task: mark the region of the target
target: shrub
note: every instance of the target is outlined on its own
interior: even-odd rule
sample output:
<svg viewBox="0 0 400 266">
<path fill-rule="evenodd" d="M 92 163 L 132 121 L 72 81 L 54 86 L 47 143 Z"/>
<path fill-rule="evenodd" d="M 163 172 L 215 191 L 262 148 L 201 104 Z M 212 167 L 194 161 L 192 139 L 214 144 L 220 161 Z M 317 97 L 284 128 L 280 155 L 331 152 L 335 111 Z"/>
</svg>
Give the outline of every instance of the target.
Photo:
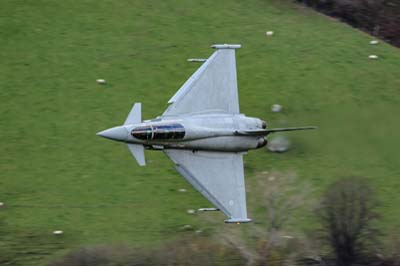
<svg viewBox="0 0 400 266">
<path fill-rule="evenodd" d="M 323 196 L 321 207 L 318 213 L 322 226 L 323 232 L 323 236 L 332 251 L 332 257 L 334 265 L 347 266 L 357 263 L 368 263 L 373 256 L 371 254 L 372 247 L 376 246 L 379 233 L 375 227 L 375 223 L 378 217 L 376 210 L 377 205 L 371 189 L 363 179 L 359 178 L 345 178 L 336 182 L 329 187 Z"/>
</svg>

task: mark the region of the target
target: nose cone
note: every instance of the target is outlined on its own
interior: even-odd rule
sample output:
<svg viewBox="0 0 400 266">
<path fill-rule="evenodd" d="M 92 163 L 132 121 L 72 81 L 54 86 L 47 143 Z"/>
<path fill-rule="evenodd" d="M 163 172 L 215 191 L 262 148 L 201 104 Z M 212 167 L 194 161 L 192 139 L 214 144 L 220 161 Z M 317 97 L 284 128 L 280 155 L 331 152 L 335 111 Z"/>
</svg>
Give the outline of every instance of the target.
<svg viewBox="0 0 400 266">
<path fill-rule="evenodd" d="M 113 140 L 117 141 L 121 141 L 123 142 L 127 140 L 128 136 L 128 131 L 125 127 L 121 126 L 117 126 L 97 133 L 96 135 Z"/>
</svg>

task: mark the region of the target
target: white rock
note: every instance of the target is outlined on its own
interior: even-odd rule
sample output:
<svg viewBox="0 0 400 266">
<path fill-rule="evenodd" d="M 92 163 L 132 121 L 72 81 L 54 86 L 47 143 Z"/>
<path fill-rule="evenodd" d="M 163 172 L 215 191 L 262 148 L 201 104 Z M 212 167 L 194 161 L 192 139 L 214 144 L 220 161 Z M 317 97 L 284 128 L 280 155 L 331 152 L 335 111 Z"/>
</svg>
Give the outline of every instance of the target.
<svg viewBox="0 0 400 266">
<path fill-rule="evenodd" d="M 276 136 L 268 142 L 267 147 L 268 150 L 274 152 L 283 152 L 287 151 L 290 147 L 290 143 L 289 139 L 283 136 Z"/>
<path fill-rule="evenodd" d="M 4 207 L 6 205 L 2 202 L 0 202 L 0 207 Z"/>
<path fill-rule="evenodd" d="M 195 210 L 191 209 L 190 209 L 186 211 L 188 212 L 186 213 L 191 214 L 195 214 Z"/>
<path fill-rule="evenodd" d="M 182 229 L 187 230 L 192 229 L 192 226 L 187 224 L 183 226 Z"/>
<path fill-rule="evenodd" d="M 273 31 L 266 31 L 266 36 L 271 36 L 275 33 Z"/>
<path fill-rule="evenodd" d="M 106 84 L 106 80 L 102 79 L 98 79 L 95 81 L 99 84 Z"/>
<path fill-rule="evenodd" d="M 369 59 L 374 59 L 374 60 L 378 59 L 378 56 L 376 55 L 369 55 Z"/>
<path fill-rule="evenodd" d="M 281 112 L 283 108 L 281 105 L 277 104 L 273 104 L 271 107 L 272 112 Z"/>
<path fill-rule="evenodd" d="M 196 230 L 195 232 L 196 234 L 200 234 L 204 231 L 200 230 Z"/>
<path fill-rule="evenodd" d="M 371 45 L 375 45 L 379 43 L 379 41 L 377 40 L 371 40 L 370 43 Z"/>
<path fill-rule="evenodd" d="M 61 230 L 57 230 L 53 231 L 53 234 L 56 235 L 62 235 L 63 233 L 63 231 Z"/>
<path fill-rule="evenodd" d="M 177 191 L 181 192 L 186 192 L 187 190 L 183 188 L 182 188 Z"/>
</svg>

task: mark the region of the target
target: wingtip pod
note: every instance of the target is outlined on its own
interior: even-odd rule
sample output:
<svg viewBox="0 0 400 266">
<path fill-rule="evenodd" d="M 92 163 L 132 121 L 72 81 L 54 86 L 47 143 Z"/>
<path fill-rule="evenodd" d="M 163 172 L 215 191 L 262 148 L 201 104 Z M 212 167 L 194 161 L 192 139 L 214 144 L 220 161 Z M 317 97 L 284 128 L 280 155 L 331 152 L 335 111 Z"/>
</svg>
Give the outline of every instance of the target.
<svg viewBox="0 0 400 266">
<path fill-rule="evenodd" d="M 244 223 L 248 223 L 252 221 L 251 219 L 247 218 L 231 218 L 226 220 L 223 222 L 228 223 L 238 223 L 236 224 Z"/>
<path fill-rule="evenodd" d="M 241 45 L 239 44 L 215 44 L 210 46 L 212 47 L 210 48 L 219 49 L 237 49 L 241 48 Z"/>
</svg>

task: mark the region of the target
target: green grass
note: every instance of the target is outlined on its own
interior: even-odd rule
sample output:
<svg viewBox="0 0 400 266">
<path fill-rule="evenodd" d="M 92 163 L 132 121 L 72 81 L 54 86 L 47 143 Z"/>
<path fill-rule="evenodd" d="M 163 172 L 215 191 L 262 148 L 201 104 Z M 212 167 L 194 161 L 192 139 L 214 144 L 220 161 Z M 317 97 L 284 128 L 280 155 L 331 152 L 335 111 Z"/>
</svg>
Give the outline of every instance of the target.
<svg viewBox="0 0 400 266">
<path fill-rule="evenodd" d="M 248 188 L 256 183 L 255 176 L 258 171 L 295 171 L 302 181 L 310 182 L 316 190 L 315 197 L 330 183 L 340 176 L 357 175 L 370 179 L 382 204 L 382 227 L 388 230 L 400 223 L 400 197 L 397 190 L 400 186 L 399 157 L 400 51 L 384 43 L 374 46 L 369 45 L 370 36 L 312 11 L 292 4 L 273 1 L 127 1 L 31 1 L 3 0 L 0 6 L 0 200 L 9 206 L 1 210 L 0 250 L 10 258 L 16 258 L 15 265 L 39 265 L 63 250 L 82 245 L 125 242 L 139 246 L 154 245 L 176 236 L 182 225 L 207 226 L 200 218 L 186 214 L 187 209 L 210 205 L 173 170 L 172 163 L 160 152 L 146 152 L 148 167 L 138 167 L 125 146 L 95 136 L 96 132 L 123 122 L 134 101 L 143 102 L 143 118 L 152 118 L 164 112 L 168 100 L 198 66 L 185 61 L 191 57 L 207 57 L 213 52 L 208 45 L 215 43 L 241 43 L 244 47 L 237 52 L 238 76 L 241 111 L 245 114 L 266 119 L 273 126 L 319 125 L 320 129 L 314 132 L 292 133 L 293 149 L 286 154 L 272 154 L 262 150 L 252 151 L 245 157 Z M 311 211 L 305 209 L 298 227 L 309 229 L 313 224 Z M 277 102 L 284 106 L 284 113 L 272 114 L 269 106 Z M 257 195 L 248 193 L 249 209 L 257 208 Z M 56 239 L 50 233 L 57 229 L 65 230 L 63 238 Z M 96 78 L 104 78 L 109 82 L 104 87 L 95 83 Z M 378 54 L 378 61 L 369 61 L 368 54 Z M 252 219 L 262 218 L 262 212 L 252 212 Z M 265 37 L 265 30 L 276 31 L 273 37 Z M 188 188 L 188 193 L 177 193 L 178 188 Z"/>
</svg>

